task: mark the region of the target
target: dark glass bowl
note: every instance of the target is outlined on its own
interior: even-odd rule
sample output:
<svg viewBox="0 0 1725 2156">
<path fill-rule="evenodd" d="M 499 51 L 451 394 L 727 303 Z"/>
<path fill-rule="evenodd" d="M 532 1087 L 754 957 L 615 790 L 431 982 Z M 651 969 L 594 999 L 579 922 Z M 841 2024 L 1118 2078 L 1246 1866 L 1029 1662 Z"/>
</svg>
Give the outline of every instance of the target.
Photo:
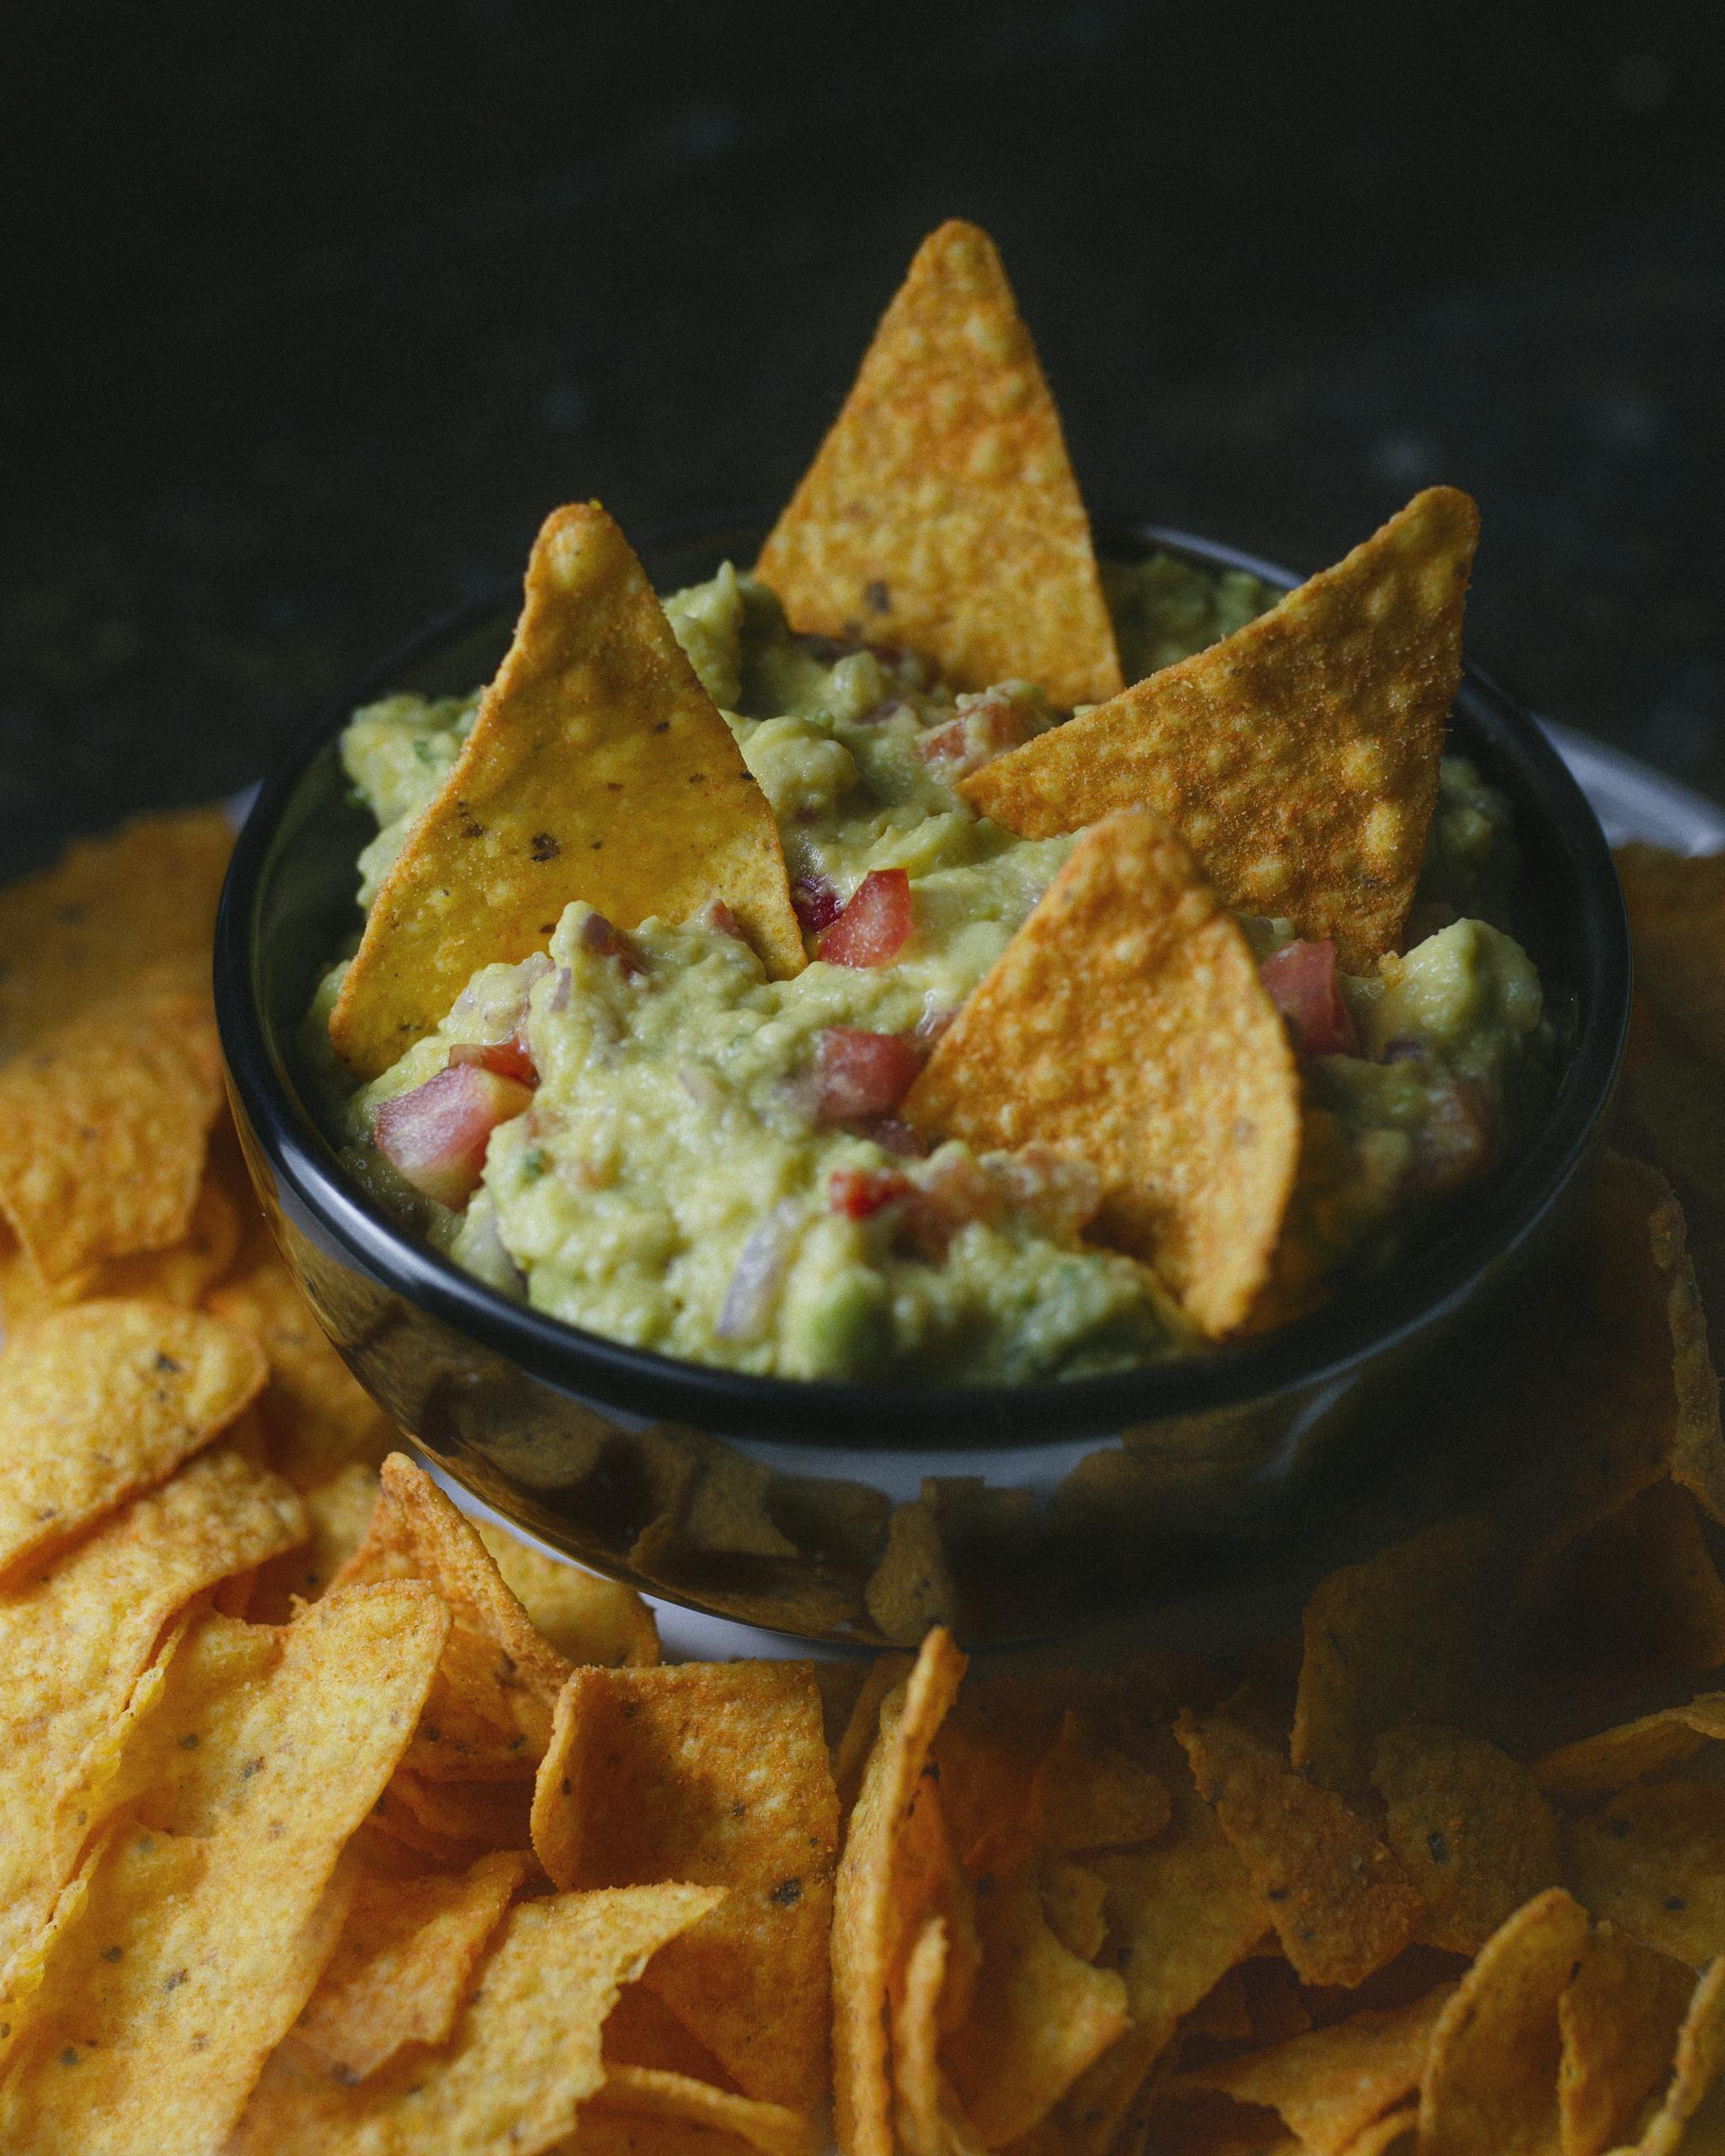
<svg viewBox="0 0 1725 2156">
<path fill-rule="evenodd" d="M 399 1424 L 463 1486 L 582 1562 L 686 1605 L 809 1637 L 862 1643 L 913 1640 L 937 1615 L 978 1646 L 1024 1640 L 1128 1619 L 1262 1562 L 1264 1542 L 1308 1531 L 1336 1497 L 1428 1443 L 1421 1408 L 1470 1366 L 1562 1219 L 1566 1196 L 1601 1139 L 1622 1050 L 1630 986 L 1626 931 L 1611 857 L 1591 808 L 1533 719 L 1471 669 L 1455 704 L 1450 738 L 1512 801 L 1522 857 L 1517 928 L 1542 974 L 1559 1042 L 1557 1090 L 1539 1134 L 1434 1237 L 1375 1283 L 1279 1331 L 1197 1358 L 1092 1379 L 1005 1386 L 806 1382 L 741 1375 L 670 1358 L 564 1326 L 495 1294 L 403 1230 L 344 1171 L 302 1097 L 294 1043 L 318 977 L 356 927 L 355 859 L 371 826 L 350 803 L 335 740 L 353 705 L 390 689 L 458 693 L 489 677 L 510 640 L 515 594 L 441 623 L 355 690 L 260 793 L 238 843 L 217 926 L 215 991 L 234 1107 L 251 1166 L 286 1258 L 348 1366 Z M 660 589 L 697 579 L 724 558 L 752 559 L 759 527 L 707 531 L 644 550 Z M 1146 527 L 1112 536 L 1117 555 L 1162 548 L 1210 567 L 1244 568 L 1282 588 L 1298 580 L 1278 567 L 1185 535 Z"/>
</svg>

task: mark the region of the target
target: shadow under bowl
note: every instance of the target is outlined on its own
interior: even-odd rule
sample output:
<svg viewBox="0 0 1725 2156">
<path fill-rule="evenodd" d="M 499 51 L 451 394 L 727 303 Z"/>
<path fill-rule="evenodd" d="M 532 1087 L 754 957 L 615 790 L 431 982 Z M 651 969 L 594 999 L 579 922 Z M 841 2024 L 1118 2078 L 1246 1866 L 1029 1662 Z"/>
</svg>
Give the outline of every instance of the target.
<svg viewBox="0 0 1725 2156">
<path fill-rule="evenodd" d="M 448 696 L 490 678 L 508 643 L 516 609 L 512 595 L 441 622 L 355 689 L 261 791 L 237 845 L 217 928 L 215 990 L 233 1105 L 248 1160 L 282 1250 L 324 1328 L 355 1375 L 425 1451 L 478 1498 L 585 1564 L 677 1604 L 811 1639 L 872 1646 L 911 1641 L 938 1617 L 972 1646 L 1002 1645 L 1133 1621 L 1197 1590 L 1261 1572 L 1268 1545 L 1307 1534 L 1360 1481 L 1393 1473 L 1432 1438 L 1421 1406 L 1482 1362 L 1491 1331 L 1514 1316 L 1514 1289 L 1560 1230 L 1567 1198 L 1602 1139 L 1626 1030 L 1630 974 L 1626 931 L 1611 857 L 1589 805 L 1531 717 L 1471 669 L 1453 709 L 1450 742 L 1510 799 L 1522 861 L 1514 926 L 1541 971 L 1559 1046 L 1554 1097 L 1534 1139 L 1399 1264 L 1304 1321 L 1203 1356 L 1086 1380 L 1001 1386 L 809 1382 L 745 1376 L 660 1356 L 568 1326 L 497 1294 L 403 1230 L 344 1171 L 308 1107 L 294 1043 L 318 979 L 356 928 L 355 858 L 373 827 L 350 800 L 336 739 L 353 706 L 391 689 Z M 659 589 L 697 580 L 724 558 L 752 559 L 759 526 L 706 530 L 643 549 Z M 1167 551 L 1212 568 L 1245 568 L 1280 589 L 1299 581 L 1284 569 L 1190 536 L 1146 526 L 1112 535 L 1112 554 Z"/>
</svg>

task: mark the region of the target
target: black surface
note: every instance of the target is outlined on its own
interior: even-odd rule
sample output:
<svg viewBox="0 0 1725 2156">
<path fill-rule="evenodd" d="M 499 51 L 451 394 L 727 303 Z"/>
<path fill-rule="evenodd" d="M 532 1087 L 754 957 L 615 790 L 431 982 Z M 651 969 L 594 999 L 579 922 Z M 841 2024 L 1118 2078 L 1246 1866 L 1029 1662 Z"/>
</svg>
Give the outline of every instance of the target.
<svg viewBox="0 0 1725 2156">
<path fill-rule="evenodd" d="M 271 766 L 310 708 L 424 621 L 520 565 L 538 518 L 560 499 L 597 493 L 633 527 L 781 495 L 805 462 L 911 249 L 943 215 L 975 216 L 996 233 L 1062 403 L 1079 471 L 1098 514 L 1149 515 L 1315 567 L 1351 545 L 1418 484 L 1441 476 L 1479 496 L 1486 526 L 1469 624 L 1471 654 L 1527 699 L 1725 797 L 1724 464 L 1725 120 L 1718 96 L 1722 11 L 1710 5 L 1125 4 L 838 8 L 647 0 L 302 0 L 295 8 L 66 0 L 8 11 L 0 30 L 7 304 L 0 366 L 5 476 L 0 602 L 0 863 L 18 867 L 134 805 L 222 792 Z"/>
</svg>

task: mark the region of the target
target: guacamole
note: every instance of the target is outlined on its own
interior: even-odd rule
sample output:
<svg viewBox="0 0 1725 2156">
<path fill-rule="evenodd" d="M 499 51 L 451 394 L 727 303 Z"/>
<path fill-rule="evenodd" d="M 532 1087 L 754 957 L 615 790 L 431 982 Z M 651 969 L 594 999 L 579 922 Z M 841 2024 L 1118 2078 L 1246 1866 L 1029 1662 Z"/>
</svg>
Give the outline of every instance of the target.
<svg viewBox="0 0 1725 2156">
<path fill-rule="evenodd" d="M 542 953 L 478 971 L 435 1032 L 356 1092 L 334 1073 L 323 1028 L 343 969 L 325 981 L 309 1030 L 323 1044 L 337 1134 L 356 1171 L 462 1267 L 569 1324 L 696 1362 L 786 1377 L 1010 1381 L 1081 1375 L 1196 1349 L 1199 1344 L 1144 1264 L 1086 1239 L 1101 1193 L 1085 1161 L 1038 1146 L 978 1155 L 957 1141 L 927 1151 L 894 1111 L 932 1045 L 1034 906 L 1075 841 L 1020 839 L 975 813 L 954 788 L 964 774 L 1066 718 L 1025 681 L 953 696 L 911 654 L 792 633 L 772 591 L 729 567 L 664 602 L 677 638 L 728 723 L 776 818 L 811 963 L 792 979 L 772 979 L 724 908 L 621 931 L 583 904 L 567 908 Z M 1306 1139 L 1268 1314 L 1301 1308 L 1348 1276 L 1388 1262 L 1447 1196 L 1489 1167 L 1545 1097 L 1549 1047 L 1536 970 L 1503 926 L 1514 856 L 1506 805 L 1465 761 L 1449 758 L 1406 953 L 1367 979 L 1338 973 L 1330 946 L 1297 942 L 1287 922 L 1246 921 L 1255 956 L 1300 1050 Z M 342 739 L 344 769 L 379 831 L 360 858 L 360 905 L 369 905 L 407 835 L 453 766 L 478 711 L 478 696 L 437 702 L 398 695 L 357 712 Z M 1265 610 L 1276 595 L 1253 579 L 1160 558 L 1105 572 L 1128 677 L 1201 649 Z M 477 1123 L 429 1115 L 433 1081 L 463 1070 L 463 1113 L 487 1087 Z"/>
</svg>

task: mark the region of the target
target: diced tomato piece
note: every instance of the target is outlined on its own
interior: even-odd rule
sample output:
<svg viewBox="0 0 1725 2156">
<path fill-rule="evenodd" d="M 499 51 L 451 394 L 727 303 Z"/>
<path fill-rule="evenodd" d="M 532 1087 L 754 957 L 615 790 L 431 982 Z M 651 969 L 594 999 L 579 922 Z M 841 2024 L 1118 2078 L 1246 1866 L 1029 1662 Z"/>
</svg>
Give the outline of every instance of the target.
<svg viewBox="0 0 1725 2156">
<path fill-rule="evenodd" d="M 534 1097 L 530 1088 L 474 1063 L 453 1064 L 420 1086 L 379 1105 L 373 1121 L 373 1136 L 379 1149 L 409 1184 L 451 1209 L 462 1209 L 480 1181 L 491 1131 L 526 1110 Z"/>
<path fill-rule="evenodd" d="M 873 969 L 890 963 L 911 936 L 914 921 L 908 873 L 904 869 L 875 870 L 867 873 L 836 920 L 820 937 L 815 955 L 826 962 L 856 969 Z"/>
<path fill-rule="evenodd" d="M 814 1064 L 817 1123 L 830 1127 L 862 1118 L 884 1115 L 896 1107 L 922 1068 L 923 1056 L 911 1036 L 873 1033 L 844 1026 L 825 1027 L 818 1038 Z"/>
<path fill-rule="evenodd" d="M 916 744 L 918 755 L 950 782 L 976 770 L 997 755 L 1028 740 L 1049 716 L 1040 696 L 1020 686 L 997 685 L 986 691 L 958 697 L 956 716 L 926 734 Z"/>
<path fill-rule="evenodd" d="M 1305 1055 L 1358 1054 L 1359 1043 L 1354 1022 L 1337 985 L 1334 942 L 1327 939 L 1319 942 L 1294 941 L 1263 962 L 1260 970 L 1263 984 L 1278 1009 L 1294 1029 L 1298 1052 Z"/>
<path fill-rule="evenodd" d="M 447 1061 L 451 1066 L 477 1065 L 499 1076 L 535 1089 L 539 1083 L 539 1075 L 528 1047 L 518 1033 L 499 1043 L 457 1043 L 451 1046 Z"/>
<path fill-rule="evenodd" d="M 913 1186 L 906 1177 L 897 1171 L 842 1167 L 833 1170 L 828 1179 L 828 1209 L 852 1219 L 866 1219 L 911 1194 Z"/>
<path fill-rule="evenodd" d="M 713 899 L 701 910 L 700 924 L 713 932 L 726 935 L 737 940 L 745 940 L 740 925 L 734 911 L 724 899 Z"/>
<path fill-rule="evenodd" d="M 795 877 L 791 886 L 793 905 L 803 929 L 809 935 L 817 935 L 836 921 L 844 909 L 836 889 L 823 876 L 812 873 Z"/>
<path fill-rule="evenodd" d="M 857 1118 L 849 1125 L 855 1135 L 871 1140 L 884 1151 L 900 1158 L 921 1160 L 927 1155 L 928 1148 L 919 1134 L 909 1123 L 895 1116 L 885 1114 Z"/>
</svg>

